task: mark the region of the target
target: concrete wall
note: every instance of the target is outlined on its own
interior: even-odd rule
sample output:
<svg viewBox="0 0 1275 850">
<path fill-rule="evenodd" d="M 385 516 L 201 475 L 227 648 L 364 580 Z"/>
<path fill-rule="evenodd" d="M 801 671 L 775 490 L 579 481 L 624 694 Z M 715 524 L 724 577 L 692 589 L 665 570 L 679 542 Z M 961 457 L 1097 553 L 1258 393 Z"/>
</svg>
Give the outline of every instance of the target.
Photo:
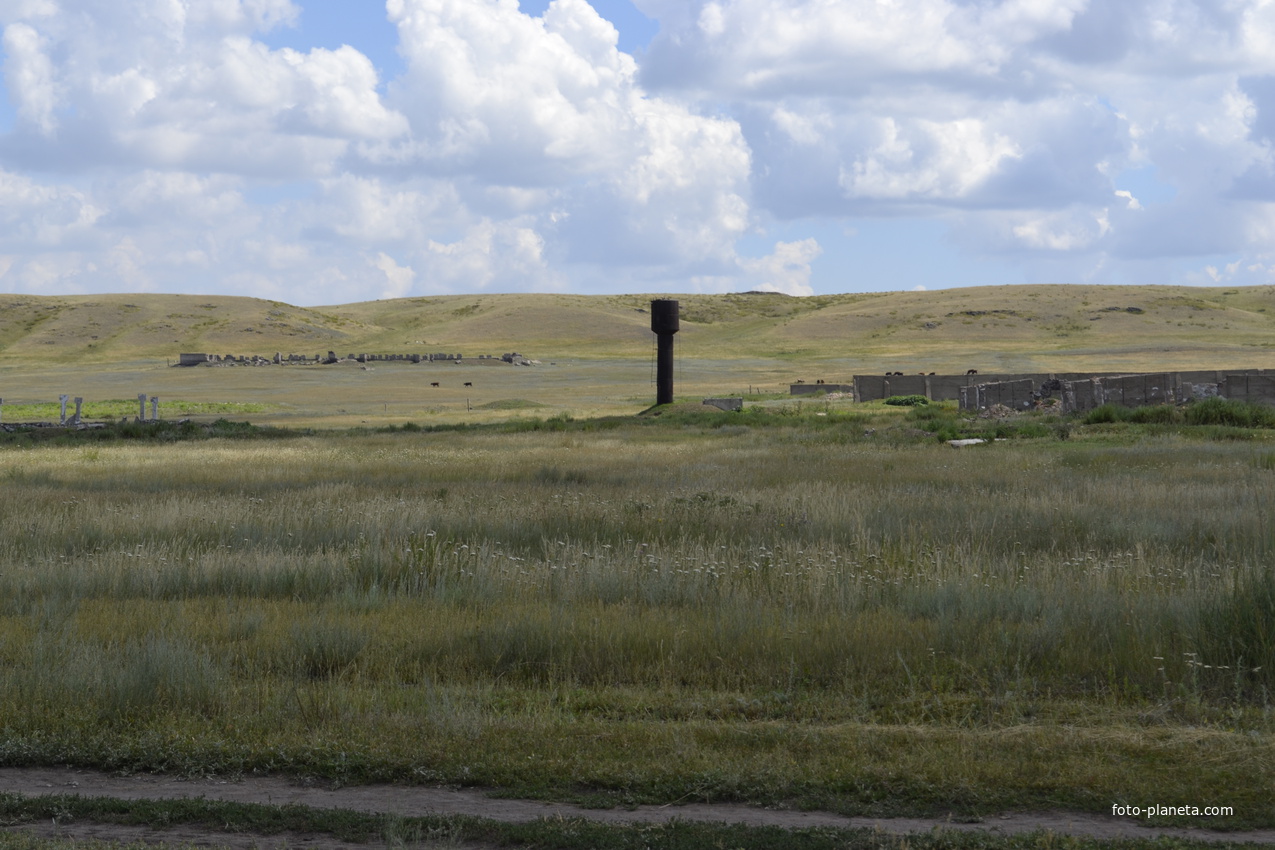
<svg viewBox="0 0 1275 850">
<path fill-rule="evenodd" d="M 885 377 L 877 375 L 855 375 L 854 380 L 854 387 L 855 399 L 859 401 L 872 401 L 885 399 L 884 387 Z"/>
<path fill-rule="evenodd" d="M 1068 409 L 1087 410 L 1107 402 L 1130 406 L 1171 403 L 1218 394 L 1218 387 L 1226 382 L 1228 376 L 1251 377 L 1275 376 L 1275 370 L 1239 369 L 1233 370 L 1199 370 L 1177 373 L 1139 373 L 1103 372 L 949 375 L 904 375 L 900 376 L 856 375 L 854 379 L 855 398 L 859 401 L 875 401 L 899 395 L 923 395 L 932 400 L 957 400 L 963 409 L 980 409 L 976 387 L 994 384 L 1012 384 L 1022 381 L 1033 383 L 1037 392 L 1049 382 L 1060 381 L 1067 389 L 1048 391 L 1044 394 L 1062 398 Z M 1252 392 L 1242 381 L 1237 384 L 1237 393 L 1265 399 L 1264 383 L 1254 383 Z M 1020 389 L 992 389 L 992 397 L 999 398 L 998 393 L 1007 393 L 1006 398 L 1018 400 Z M 794 389 L 793 393 L 818 391 Z"/>
<path fill-rule="evenodd" d="M 1102 378 L 1085 379 L 1064 381 L 1061 396 L 1062 407 L 1064 412 L 1078 411 L 1082 412 L 1090 410 L 1104 403 L 1103 398 Z"/>
<path fill-rule="evenodd" d="M 960 402 L 963 410 L 985 410 L 997 404 L 1019 411 L 1029 407 L 1042 398 L 1058 398 L 1064 411 L 1088 411 L 1107 402 L 1130 407 L 1175 403 L 1184 397 L 1180 376 L 1176 373 L 1141 373 L 1130 375 L 1085 376 L 1071 381 L 1049 376 L 1039 382 L 1034 378 L 984 383 L 962 391 Z M 1191 395 L 1207 393 L 1207 385 L 1188 385 Z"/>
<path fill-rule="evenodd" d="M 1179 382 L 1175 373 L 1146 373 L 1105 378 L 1101 379 L 1104 402 L 1130 407 L 1175 403 L 1177 399 L 1176 386 Z"/>
<path fill-rule="evenodd" d="M 1221 393 L 1225 398 L 1275 405 L 1275 375 L 1233 374 L 1227 374 L 1221 384 Z"/>
<path fill-rule="evenodd" d="M 991 373 L 968 375 L 911 375 L 895 376 L 855 375 L 855 398 L 860 401 L 880 400 L 895 395 L 924 395 L 931 400 L 961 400 L 963 388 L 986 384 L 1027 380 L 1037 384 L 1057 378 L 1065 378 L 1069 376 L 1050 373 Z M 1081 373 L 1074 376 L 1088 378 L 1093 373 Z"/>
<path fill-rule="evenodd" d="M 888 398 L 894 396 L 921 395 L 929 397 L 928 392 L 927 376 L 915 375 L 903 375 L 901 376 L 893 376 L 885 378 L 883 385 L 884 394 L 883 398 Z"/>
<path fill-rule="evenodd" d="M 927 377 L 929 386 L 929 399 L 934 400 L 951 400 L 960 398 L 960 392 L 962 388 L 970 385 L 977 376 L 936 375 Z"/>
<path fill-rule="evenodd" d="M 1030 379 L 1015 380 L 981 384 L 975 387 L 977 409 L 987 409 L 995 405 L 1000 405 L 1015 410 L 1024 410 L 1033 406 L 1040 383 Z"/>
</svg>

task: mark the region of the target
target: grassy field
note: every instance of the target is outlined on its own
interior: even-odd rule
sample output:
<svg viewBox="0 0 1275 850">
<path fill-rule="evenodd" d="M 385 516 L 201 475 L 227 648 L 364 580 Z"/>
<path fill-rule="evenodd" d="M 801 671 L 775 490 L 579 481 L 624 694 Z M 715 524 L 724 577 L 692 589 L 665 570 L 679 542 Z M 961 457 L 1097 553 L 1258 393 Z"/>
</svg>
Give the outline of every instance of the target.
<svg viewBox="0 0 1275 850">
<path fill-rule="evenodd" d="M 1100 812 L 1117 803 L 1234 806 L 1234 816 L 1203 825 L 1274 825 L 1275 580 L 1271 574 L 1274 447 L 1265 429 L 1163 422 L 961 421 L 953 411 L 787 405 L 738 414 L 689 413 L 579 421 L 560 416 L 463 429 L 332 432 L 276 439 L 9 445 L 0 455 L 0 761 L 208 773 L 275 771 L 340 780 L 476 784 L 515 794 L 616 804 L 711 800 L 823 807 L 849 813 L 956 813 L 1058 807 Z M 928 435 L 946 423 L 1009 439 L 957 452 Z"/>
<path fill-rule="evenodd" d="M 184 296 L 0 297 L 1 421 L 56 420 L 58 393 L 85 397 L 87 419 L 133 417 L 139 392 L 159 397 L 164 425 L 0 435 L 0 762 L 226 774 L 260 771 L 337 780 L 491 786 L 503 793 L 611 805 L 718 800 L 863 813 L 980 816 L 1007 809 L 1110 811 L 1111 804 L 1233 806 L 1232 816 L 1176 822 L 1226 828 L 1275 825 L 1275 579 L 1272 574 L 1275 443 L 1269 417 L 1230 406 L 966 420 L 947 404 L 908 409 L 786 397 L 791 380 L 846 382 L 854 373 L 1269 367 L 1272 289 L 1035 286 L 793 299 L 775 295 L 684 296 L 675 407 L 643 416 L 654 396 L 647 296 L 457 296 L 308 309 L 252 299 Z M 466 363 L 174 369 L 177 353 L 327 353 L 460 351 Z M 783 846 L 785 840 L 713 833 L 690 846 Z M 473 356 L 510 350 L 541 360 L 534 368 L 476 363 Z M 708 395 L 745 395 L 743 414 L 707 412 L 698 401 Z M 615 833 L 607 846 L 680 845 L 681 837 Z M 969 435 L 1001 440 L 956 452 L 939 440 Z M 805 846 L 859 846 L 842 835 Z"/>
<path fill-rule="evenodd" d="M 299 428 L 494 422 L 525 417 L 528 410 L 582 417 L 635 414 L 654 402 L 653 337 L 649 330 L 649 296 L 488 295 L 406 299 L 312 309 L 247 298 L 164 295 L 0 296 L 0 419 L 46 418 L 61 393 L 128 411 L 140 392 L 161 398 L 161 415 L 213 419 L 245 404 L 255 421 Z M 1154 287 L 1012 286 L 937 291 L 792 298 L 775 294 L 681 295 L 682 331 L 676 336 L 678 398 L 691 401 L 718 395 L 763 397 L 786 392 L 794 381 L 848 382 L 856 374 L 939 372 L 1136 371 L 1275 367 L 1275 290 Z M 331 350 L 338 354 L 451 352 L 466 355 L 462 364 L 343 363 L 326 366 L 172 368 L 183 351 L 272 357 L 275 352 L 325 356 Z M 513 351 L 541 361 L 525 368 L 476 358 Z"/>
</svg>

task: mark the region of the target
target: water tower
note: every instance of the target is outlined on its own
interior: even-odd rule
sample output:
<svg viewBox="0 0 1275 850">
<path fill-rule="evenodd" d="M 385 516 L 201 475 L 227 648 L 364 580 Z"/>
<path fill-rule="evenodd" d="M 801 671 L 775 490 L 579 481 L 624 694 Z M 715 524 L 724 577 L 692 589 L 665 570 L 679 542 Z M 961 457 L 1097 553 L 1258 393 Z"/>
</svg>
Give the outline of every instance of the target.
<svg viewBox="0 0 1275 850">
<path fill-rule="evenodd" d="M 673 400 L 674 352 L 673 336 L 679 331 L 679 301 L 664 299 L 651 301 L 651 330 L 657 335 L 657 405 L 671 404 Z"/>
</svg>

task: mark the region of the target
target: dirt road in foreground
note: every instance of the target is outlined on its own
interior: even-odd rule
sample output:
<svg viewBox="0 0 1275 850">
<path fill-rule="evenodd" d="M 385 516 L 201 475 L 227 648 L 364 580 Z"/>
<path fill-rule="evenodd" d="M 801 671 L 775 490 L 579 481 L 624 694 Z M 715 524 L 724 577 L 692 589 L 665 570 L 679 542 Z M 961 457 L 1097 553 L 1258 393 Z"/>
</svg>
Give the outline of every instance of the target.
<svg viewBox="0 0 1275 850">
<path fill-rule="evenodd" d="M 507 822 L 524 822 L 542 818 L 579 818 L 608 823 L 656 823 L 675 819 L 790 828 L 817 827 L 872 828 L 895 834 L 923 832 L 936 828 L 1008 834 L 1045 830 L 1059 834 L 1106 839 L 1175 836 L 1207 841 L 1275 844 L 1275 829 L 1236 833 L 1196 829 L 1146 827 L 1134 819 L 1059 812 L 1017 813 L 986 817 L 980 824 L 952 823 L 941 819 L 848 817 L 831 813 L 783 811 L 724 804 L 692 804 L 600 810 L 565 804 L 489 798 L 483 791 L 385 785 L 332 788 L 295 783 L 279 777 L 248 777 L 240 780 L 184 779 L 158 775 L 120 777 L 97 772 L 55 768 L 0 768 L 0 791 L 31 796 L 61 794 L 128 799 L 204 798 L 209 800 L 280 805 L 297 804 L 311 807 L 408 816 L 441 815 L 467 815 Z M 238 847 L 290 846 L 335 850 L 369 845 L 349 845 L 324 836 L 246 836 L 184 828 L 155 830 L 100 824 L 72 824 L 28 826 L 41 834 L 126 841 L 142 840 Z"/>
</svg>

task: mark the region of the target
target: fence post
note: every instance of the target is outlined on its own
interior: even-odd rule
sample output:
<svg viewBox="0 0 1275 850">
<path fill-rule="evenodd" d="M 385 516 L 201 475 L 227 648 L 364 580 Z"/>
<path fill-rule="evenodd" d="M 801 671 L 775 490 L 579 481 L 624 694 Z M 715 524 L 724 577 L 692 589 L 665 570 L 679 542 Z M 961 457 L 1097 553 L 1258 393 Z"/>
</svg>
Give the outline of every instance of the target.
<svg viewBox="0 0 1275 850">
<path fill-rule="evenodd" d="M 81 414 L 83 399 L 82 397 L 76 397 L 74 400 L 76 408 L 73 422 L 78 426 L 81 422 Z"/>
<path fill-rule="evenodd" d="M 138 397 L 140 408 L 140 414 L 139 419 L 142 423 L 146 421 L 146 405 L 147 395 L 143 393 L 138 395 Z"/>
<path fill-rule="evenodd" d="M 59 397 L 60 403 L 60 425 L 66 425 L 66 410 L 69 396 L 65 394 L 61 394 Z"/>
<path fill-rule="evenodd" d="M 151 415 L 152 421 L 158 421 L 158 405 L 159 401 L 158 397 L 151 397 L 151 409 L 152 407 Z"/>
</svg>

